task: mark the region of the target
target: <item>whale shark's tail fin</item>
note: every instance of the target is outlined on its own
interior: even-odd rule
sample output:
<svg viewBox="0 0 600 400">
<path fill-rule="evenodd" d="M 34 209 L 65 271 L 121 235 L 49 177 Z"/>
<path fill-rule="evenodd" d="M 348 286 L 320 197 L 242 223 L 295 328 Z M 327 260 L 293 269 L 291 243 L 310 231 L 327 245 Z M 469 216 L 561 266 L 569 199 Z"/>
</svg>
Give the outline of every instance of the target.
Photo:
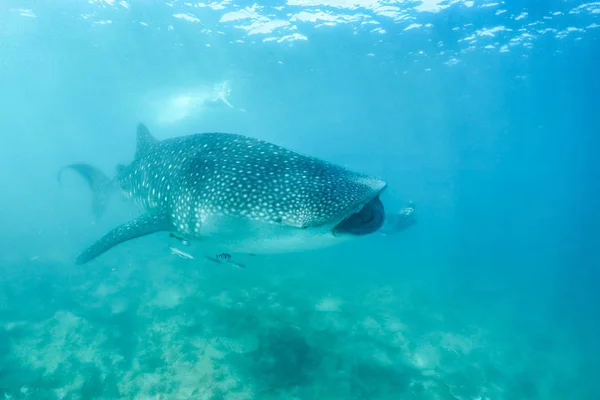
<svg viewBox="0 0 600 400">
<path fill-rule="evenodd" d="M 101 217 L 105 210 L 109 200 L 113 187 L 111 180 L 100 170 L 88 164 L 82 163 L 76 163 L 63 167 L 58 173 L 57 178 L 60 184 L 61 182 L 62 173 L 67 169 L 71 169 L 77 172 L 86 180 L 93 192 L 93 197 L 92 204 L 94 217 L 96 221 Z"/>
</svg>

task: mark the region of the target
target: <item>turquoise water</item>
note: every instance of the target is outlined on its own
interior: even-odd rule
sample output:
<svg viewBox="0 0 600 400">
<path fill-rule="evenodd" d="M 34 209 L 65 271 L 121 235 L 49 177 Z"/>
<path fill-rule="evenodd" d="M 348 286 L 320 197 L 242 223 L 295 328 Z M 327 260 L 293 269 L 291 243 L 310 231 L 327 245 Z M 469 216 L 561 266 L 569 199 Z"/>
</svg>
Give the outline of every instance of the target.
<svg viewBox="0 0 600 400">
<path fill-rule="evenodd" d="M 600 3 L 572 1 L 523 2 L 461 1 L 299 1 L 273 3 L 98 1 L 37 2 L 9 0 L 0 5 L 0 227 L 0 396 L 15 399 L 353 399 L 519 400 L 524 399 L 591 400 L 600 398 L 599 326 L 600 168 L 595 152 L 600 147 L 597 93 L 600 89 Z M 75 266 L 72 258 L 104 233 L 138 214 L 133 206 L 115 196 L 100 221 L 93 220 L 90 192 L 83 180 L 73 174 L 56 183 L 56 173 L 65 164 L 88 161 L 113 177 L 116 164 L 132 162 L 135 149 L 135 125 L 144 121 L 159 140 L 204 131 L 235 132 L 259 138 L 385 179 L 390 184 L 382 200 L 391 213 L 414 201 L 418 223 L 395 235 L 373 235 L 323 250 L 255 258 L 244 270 L 198 258 L 188 261 L 170 254 L 167 235 L 157 234 L 123 244 L 87 265 Z"/>
</svg>

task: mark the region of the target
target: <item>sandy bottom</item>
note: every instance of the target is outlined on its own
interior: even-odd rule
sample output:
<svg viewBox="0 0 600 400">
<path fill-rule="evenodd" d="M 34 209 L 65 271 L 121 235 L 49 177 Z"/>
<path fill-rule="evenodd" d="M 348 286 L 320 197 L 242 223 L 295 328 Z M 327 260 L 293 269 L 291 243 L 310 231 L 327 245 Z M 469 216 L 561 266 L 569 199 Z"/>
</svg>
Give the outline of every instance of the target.
<svg viewBox="0 0 600 400">
<path fill-rule="evenodd" d="M 7 399 L 332 399 L 447 399 L 451 400 L 592 399 L 590 389 L 582 384 L 583 349 L 559 330 L 542 336 L 515 322 L 509 309 L 504 314 L 488 313 L 432 295 L 426 284 L 417 282 L 348 285 L 298 272 L 294 267 L 234 269 L 208 262 L 189 262 L 172 256 L 124 266 L 109 258 L 84 268 L 40 259 L 6 266 L 0 281 L 0 395 Z"/>
</svg>

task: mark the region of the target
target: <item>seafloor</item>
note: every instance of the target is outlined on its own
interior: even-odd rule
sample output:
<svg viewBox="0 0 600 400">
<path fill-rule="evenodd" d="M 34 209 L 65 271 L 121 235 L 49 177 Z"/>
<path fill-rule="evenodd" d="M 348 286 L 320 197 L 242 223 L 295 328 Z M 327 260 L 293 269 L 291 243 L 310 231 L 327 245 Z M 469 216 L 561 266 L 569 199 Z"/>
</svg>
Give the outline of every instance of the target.
<svg viewBox="0 0 600 400">
<path fill-rule="evenodd" d="M 583 372 L 585 350 L 560 329 L 536 328 L 536 323 L 521 323 L 536 317 L 514 318 L 519 304 L 501 306 L 491 298 L 480 302 L 456 300 L 456 290 L 440 294 L 441 285 L 415 278 L 350 279 L 347 275 L 360 277 L 360 265 L 348 265 L 354 273 L 345 275 L 343 266 L 324 272 L 336 259 L 265 258 L 243 270 L 203 261 L 188 261 L 172 256 L 140 258 L 140 245 L 106 254 L 101 260 L 82 267 L 44 257 L 24 261 L 12 260 L 4 262 L 0 279 L 0 395 L 7 399 L 317 399 L 329 400 L 370 399 L 492 400 L 553 399 L 590 399 Z M 389 266 L 374 256 L 370 276 L 384 275 Z"/>
</svg>

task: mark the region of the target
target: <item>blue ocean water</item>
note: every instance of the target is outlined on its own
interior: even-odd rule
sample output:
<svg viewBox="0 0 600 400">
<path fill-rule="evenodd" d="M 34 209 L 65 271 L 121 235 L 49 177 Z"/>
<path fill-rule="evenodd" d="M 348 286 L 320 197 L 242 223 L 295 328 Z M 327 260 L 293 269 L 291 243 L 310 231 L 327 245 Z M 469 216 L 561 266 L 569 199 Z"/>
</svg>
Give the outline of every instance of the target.
<svg viewBox="0 0 600 400">
<path fill-rule="evenodd" d="M 0 227 L 0 396 L 15 399 L 437 399 L 445 400 L 600 399 L 600 293 L 600 188 L 599 138 L 600 118 L 600 3 L 580 1 L 518 2 L 466 0 L 365 1 L 353 0 L 289 0 L 285 2 L 154 2 L 105 0 L 40 2 L 8 0 L 0 4 Z M 73 174 L 56 183 L 57 170 L 73 161 L 89 162 L 114 177 L 116 164 L 131 162 L 135 151 L 135 126 L 143 121 L 159 140 L 199 132 L 233 132 L 259 138 L 384 179 L 390 184 L 383 198 L 387 212 L 398 212 L 412 200 L 418 223 L 395 235 L 373 235 L 323 250 L 258 258 L 244 270 L 200 260 L 184 260 L 169 253 L 166 236 L 156 235 L 125 243 L 87 265 L 73 266 L 73 258 L 101 235 L 138 214 L 134 206 L 114 197 L 101 220 L 93 221 L 90 192 L 83 180 Z"/>
</svg>

